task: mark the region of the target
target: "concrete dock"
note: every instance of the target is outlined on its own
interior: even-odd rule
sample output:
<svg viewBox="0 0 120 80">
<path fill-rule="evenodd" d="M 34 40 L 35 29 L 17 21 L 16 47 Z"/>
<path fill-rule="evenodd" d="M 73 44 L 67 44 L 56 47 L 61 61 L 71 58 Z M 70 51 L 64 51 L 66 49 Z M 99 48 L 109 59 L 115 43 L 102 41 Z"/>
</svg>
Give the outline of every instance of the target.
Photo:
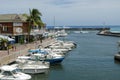
<svg viewBox="0 0 120 80">
<path fill-rule="evenodd" d="M 110 36 L 116 37 L 120 37 L 120 33 L 113 33 L 107 30 L 103 30 L 99 32 L 98 31 L 97 35 Z"/>
<path fill-rule="evenodd" d="M 16 49 L 12 50 L 12 49 L 8 51 L 7 50 L 3 51 L 0 51 L 0 66 L 7 64 L 8 64 L 15 61 L 18 56 L 27 55 L 28 53 L 28 49 L 32 49 L 36 48 L 40 45 L 43 47 L 45 47 L 49 45 L 51 43 L 55 41 L 55 39 L 47 38 L 48 39 L 44 39 L 41 44 L 40 41 L 37 41 L 27 44 L 18 45 L 17 44 Z"/>
</svg>

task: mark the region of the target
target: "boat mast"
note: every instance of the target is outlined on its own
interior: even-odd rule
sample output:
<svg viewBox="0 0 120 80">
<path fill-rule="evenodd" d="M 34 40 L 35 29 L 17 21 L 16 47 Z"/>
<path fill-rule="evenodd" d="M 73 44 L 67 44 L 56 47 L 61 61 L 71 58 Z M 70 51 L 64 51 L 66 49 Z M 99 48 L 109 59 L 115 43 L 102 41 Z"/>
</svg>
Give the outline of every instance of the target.
<svg viewBox="0 0 120 80">
<path fill-rule="evenodd" d="M 104 21 L 103 23 L 103 28 L 105 28 L 106 27 L 106 23 Z"/>
<path fill-rule="evenodd" d="M 55 24 L 56 26 L 55 21 L 55 15 L 54 17 L 54 23 L 53 21 L 54 25 L 54 30 L 55 28 Z"/>
</svg>

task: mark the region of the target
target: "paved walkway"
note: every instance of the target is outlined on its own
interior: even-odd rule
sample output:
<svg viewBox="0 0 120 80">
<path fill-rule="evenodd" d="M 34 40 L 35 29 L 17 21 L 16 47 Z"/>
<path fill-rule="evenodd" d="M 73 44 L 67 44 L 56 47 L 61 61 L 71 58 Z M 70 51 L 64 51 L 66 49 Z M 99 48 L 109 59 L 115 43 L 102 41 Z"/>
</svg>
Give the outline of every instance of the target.
<svg viewBox="0 0 120 80">
<path fill-rule="evenodd" d="M 10 63 L 14 61 L 15 61 L 15 59 L 19 56 L 23 55 L 27 55 L 28 53 L 28 49 L 32 49 L 36 48 L 40 45 L 42 45 L 42 47 L 46 47 L 47 46 L 51 43 L 55 41 L 55 39 L 48 38 L 42 41 L 44 42 L 40 43 L 40 41 L 36 41 L 28 44 L 19 45 L 15 45 L 17 46 L 13 49 L 8 50 L 10 51 L 0 51 L 0 66 L 6 64 Z"/>
</svg>

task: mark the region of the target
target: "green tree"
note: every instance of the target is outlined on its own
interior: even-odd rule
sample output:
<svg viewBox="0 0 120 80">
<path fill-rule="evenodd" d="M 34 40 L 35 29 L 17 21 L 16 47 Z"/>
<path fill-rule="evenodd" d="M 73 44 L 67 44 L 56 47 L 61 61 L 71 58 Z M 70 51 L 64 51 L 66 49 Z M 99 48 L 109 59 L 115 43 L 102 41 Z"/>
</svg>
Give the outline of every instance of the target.
<svg viewBox="0 0 120 80">
<path fill-rule="evenodd" d="M 7 50 L 8 46 L 8 39 L 0 38 L 1 48 L 3 50 Z"/>
</svg>

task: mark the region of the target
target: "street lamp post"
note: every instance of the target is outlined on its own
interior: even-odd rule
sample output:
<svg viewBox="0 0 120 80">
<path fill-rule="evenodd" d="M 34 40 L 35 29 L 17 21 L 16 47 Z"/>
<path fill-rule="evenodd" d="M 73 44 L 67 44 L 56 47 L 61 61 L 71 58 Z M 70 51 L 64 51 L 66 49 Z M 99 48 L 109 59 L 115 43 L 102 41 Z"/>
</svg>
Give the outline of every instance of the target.
<svg viewBox="0 0 120 80">
<path fill-rule="evenodd" d="M 9 46 L 7 42 L 7 46 L 8 56 L 9 54 Z"/>
</svg>

